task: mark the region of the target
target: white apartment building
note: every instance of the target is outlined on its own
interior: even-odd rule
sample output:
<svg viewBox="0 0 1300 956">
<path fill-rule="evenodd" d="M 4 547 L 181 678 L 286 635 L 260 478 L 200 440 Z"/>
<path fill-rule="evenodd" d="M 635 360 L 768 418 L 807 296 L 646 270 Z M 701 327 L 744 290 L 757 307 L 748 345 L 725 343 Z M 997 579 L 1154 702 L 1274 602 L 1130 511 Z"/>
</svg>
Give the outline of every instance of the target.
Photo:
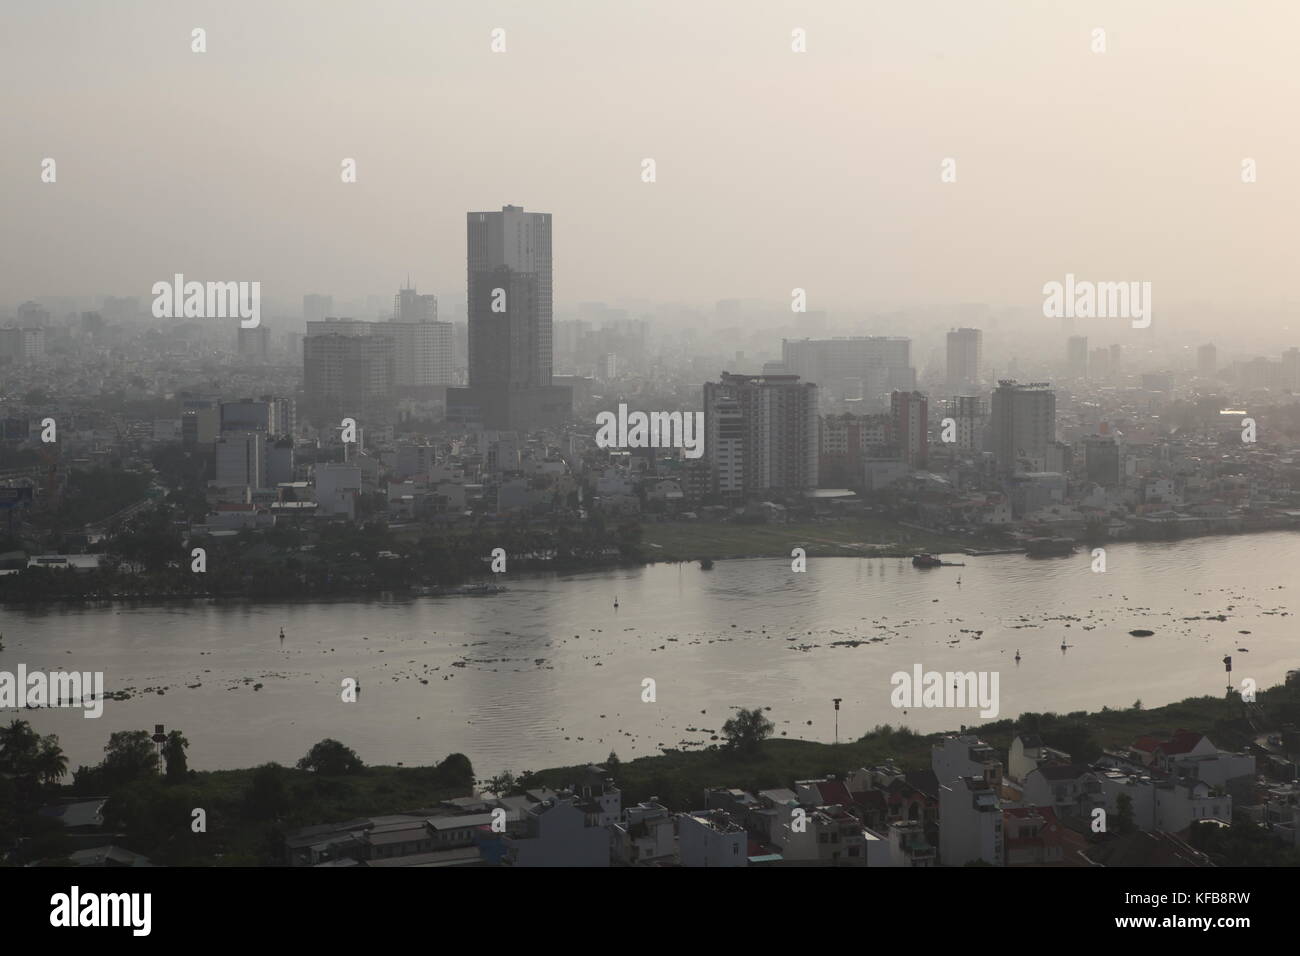
<svg viewBox="0 0 1300 956">
<path fill-rule="evenodd" d="M 689 867 L 744 867 L 748 865 L 748 836 L 746 830 L 723 811 L 697 811 L 677 815 L 679 857 L 681 865 Z"/>
<path fill-rule="evenodd" d="M 1004 864 L 1003 815 L 997 793 L 983 777 L 961 777 L 940 786 L 940 836 L 939 859 L 943 866 L 962 866 L 973 861 L 982 861 L 999 866 Z"/>
</svg>

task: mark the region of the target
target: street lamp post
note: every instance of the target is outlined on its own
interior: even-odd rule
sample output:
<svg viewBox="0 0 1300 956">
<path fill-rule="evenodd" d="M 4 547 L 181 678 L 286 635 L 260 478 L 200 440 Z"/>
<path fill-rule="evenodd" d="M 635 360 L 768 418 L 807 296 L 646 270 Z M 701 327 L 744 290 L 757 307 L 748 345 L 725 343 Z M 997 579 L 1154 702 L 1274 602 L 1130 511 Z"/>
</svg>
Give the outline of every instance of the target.
<svg viewBox="0 0 1300 956">
<path fill-rule="evenodd" d="M 838 713 L 840 709 L 840 705 L 842 698 L 834 698 L 833 700 L 835 715 L 835 743 L 838 744 Z"/>
</svg>

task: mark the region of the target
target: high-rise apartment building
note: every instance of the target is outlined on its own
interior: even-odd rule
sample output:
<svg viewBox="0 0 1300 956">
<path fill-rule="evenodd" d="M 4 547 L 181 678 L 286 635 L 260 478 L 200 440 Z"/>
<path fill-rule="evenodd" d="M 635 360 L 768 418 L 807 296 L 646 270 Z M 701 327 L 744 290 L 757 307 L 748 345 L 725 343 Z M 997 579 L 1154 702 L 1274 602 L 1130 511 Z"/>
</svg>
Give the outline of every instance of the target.
<svg viewBox="0 0 1300 956">
<path fill-rule="evenodd" d="M 454 382 L 454 331 L 451 323 L 437 321 L 437 296 L 419 294 L 414 287 L 401 288 L 395 297 L 393 316 L 388 329 L 380 334 L 393 334 L 396 339 L 395 385 L 400 390 L 417 390 L 450 385 Z"/>
<path fill-rule="evenodd" d="M 752 495 L 774 490 L 796 492 L 817 487 L 819 434 L 818 387 L 811 383 L 801 383 L 795 375 L 759 376 L 737 375 L 722 372 L 721 381 L 704 384 L 705 443 L 704 455 L 712 465 L 714 492 L 721 495 Z"/>
<path fill-rule="evenodd" d="M 973 328 L 959 328 L 947 332 L 947 384 L 950 391 L 955 394 L 963 394 L 977 387 L 981 381 L 982 349 L 982 330 Z"/>
<path fill-rule="evenodd" d="M 911 364 L 911 339 L 898 337 L 868 336 L 847 338 L 783 340 L 782 365 L 784 374 L 795 375 L 840 399 L 865 399 L 869 407 L 885 407 L 889 393 L 895 390 L 912 390 L 916 384 L 916 373 Z"/>
<path fill-rule="evenodd" d="M 988 423 L 987 406 L 983 398 L 975 396 L 955 396 L 948 402 L 948 415 L 953 418 L 956 427 L 955 444 L 956 448 L 963 451 L 976 451 L 983 450 L 985 442 L 985 433 Z"/>
<path fill-rule="evenodd" d="M 1055 394 L 1046 383 L 1019 384 L 1011 380 L 1002 380 L 991 396 L 991 424 L 993 449 L 998 469 L 1005 474 L 1022 470 L 1022 461 L 1026 470 L 1041 471 L 1046 467 L 1048 446 L 1055 442 Z"/>
<path fill-rule="evenodd" d="M 352 336 L 374 336 L 393 339 L 392 387 L 397 390 L 415 390 L 451 384 L 454 376 L 453 359 L 454 331 L 451 323 L 432 321 L 407 321 L 395 318 L 386 322 L 370 322 L 347 318 L 331 318 L 307 323 L 307 336 L 312 337 L 331 333 Z"/>
<path fill-rule="evenodd" d="M 40 327 L 31 327 L 27 328 L 0 328 L 0 360 L 6 359 L 16 365 L 27 365 L 41 362 L 45 354 L 45 329 Z"/>
<path fill-rule="evenodd" d="M 308 402 L 314 405 L 355 410 L 370 403 L 386 401 L 392 396 L 395 373 L 395 338 L 391 335 L 329 333 L 310 334 L 303 340 L 304 356 L 304 392 Z"/>
<path fill-rule="evenodd" d="M 897 391 L 891 394 L 891 414 L 894 434 L 899 450 L 900 460 L 910 468 L 925 468 L 928 461 L 928 402 L 925 395 L 916 391 Z"/>
<path fill-rule="evenodd" d="M 394 297 L 393 321 L 406 322 L 431 323 L 437 321 L 437 297 L 431 294 L 419 294 L 414 287 L 403 287 Z"/>
<path fill-rule="evenodd" d="M 395 385 L 400 389 L 410 388 L 415 389 L 451 385 L 454 378 L 453 355 L 453 328 L 451 323 L 429 321 L 425 322 L 396 322 L 377 324 L 379 328 L 389 325 L 396 339 Z"/>
</svg>

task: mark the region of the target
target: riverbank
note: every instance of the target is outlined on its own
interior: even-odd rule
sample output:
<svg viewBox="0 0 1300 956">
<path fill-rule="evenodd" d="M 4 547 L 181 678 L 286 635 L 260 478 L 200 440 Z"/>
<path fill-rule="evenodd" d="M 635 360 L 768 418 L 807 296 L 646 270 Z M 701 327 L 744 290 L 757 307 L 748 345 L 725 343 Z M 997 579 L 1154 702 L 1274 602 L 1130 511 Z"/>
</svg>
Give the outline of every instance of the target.
<svg viewBox="0 0 1300 956">
<path fill-rule="evenodd" d="M 652 561 L 675 561 L 716 560 L 759 557 L 789 557 L 793 548 L 802 547 L 808 557 L 904 557 L 920 552 L 954 553 L 972 545 L 972 540 L 936 534 L 882 519 L 852 517 L 832 520 L 756 524 L 734 523 L 679 522 L 650 523 L 642 526 L 643 557 Z"/>
<path fill-rule="evenodd" d="M 465 758 L 456 754 L 434 767 L 373 766 L 350 774 L 331 776 L 283 767 L 191 772 L 182 783 L 167 784 L 154 776 L 114 792 L 105 813 L 124 834 L 118 842 L 159 862 L 181 865 L 276 865 L 281 862 L 284 835 L 294 829 L 361 817 L 431 810 L 441 801 L 468 794 L 472 772 Z M 623 807 L 654 798 L 672 810 L 697 810 L 706 787 L 740 788 L 753 792 L 891 761 L 904 771 L 930 768 L 930 748 L 943 734 L 918 734 L 904 727 L 881 726 L 853 741 L 835 744 L 795 739 L 767 739 L 748 755 L 719 746 L 696 752 L 670 751 L 621 763 L 594 752 L 591 761 L 603 764 L 621 788 Z M 1082 763 L 1095 758 L 1103 748 L 1124 747 L 1140 736 L 1190 728 L 1206 734 L 1222 749 L 1245 749 L 1257 735 L 1238 696 L 1192 698 L 1149 710 L 1135 708 L 1063 715 L 1030 713 L 970 729 L 1004 754 L 1018 732 L 1033 732 Z M 1300 680 L 1259 692 L 1258 703 L 1271 723 L 1300 718 Z M 582 777 L 583 765 L 520 773 L 513 790 L 569 787 Z M 204 806 L 210 828 L 204 839 L 176 840 L 176 832 L 188 832 L 188 807 Z M 50 790 L 47 796 L 73 797 L 71 786 Z M 175 832 L 164 824 L 175 816 Z"/>
<path fill-rule="evenodd" d="M 581 541 L 571 529 L 496 528 L 448 529 L 437 539 L 425 529 L 398 527 L 379 532 L 357 529 L 330 532 L 342 540 L 309 545 L 254 536 L 210 543 L 198 537 L 188 544 L 206 543 L 205 571 L 197 572 L 177 561 L 158 558 L 152 569 L 129 569 L 111 560 L 96 570 L 33 568 L 0 575 L 0 605 L 79 604 L 237 599 L 271 602 L 401 594 L 416 596 L 473 584 L 508 582 L 510 572 L 572 574 L 661 563 L 790 556 L 793 549 L 801 546 L 808 557 L 906 557 L 921 551 L 951 554 L 972 543 L 967 539 L 949 538 L 881 519 L 850 519 L 769 524 L 670 522 L 623 526 L 616 532 L 595 531 Z M 497 549 L 505 553 L 507 575 L 488 572 Z"/>
</svg>

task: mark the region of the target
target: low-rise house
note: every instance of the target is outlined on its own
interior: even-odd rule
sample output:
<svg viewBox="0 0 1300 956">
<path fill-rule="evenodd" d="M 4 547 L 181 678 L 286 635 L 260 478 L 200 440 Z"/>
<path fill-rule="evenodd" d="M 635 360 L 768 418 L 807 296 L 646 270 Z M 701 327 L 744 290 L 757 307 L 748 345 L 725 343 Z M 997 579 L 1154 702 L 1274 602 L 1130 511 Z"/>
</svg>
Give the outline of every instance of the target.
<svg viewBox="0 0 1300 956">
<path fill-rule="evenodd" d="M 828 805 L 801 810 L 793 815 L 791 821 L 783 827 L 777 842 L 786 861 L 812 863 L 823 865 L 870 865 L 871 857 L 875 855 L 875 865 L 885 865 L 888 857 L 888 848 L 881 836 L 866 829 L 859 818 L 843 805 Z"/>
<path fill-rule="evenodd" d="M 676 854 L 676 830 L 673 814 L 665 807 L 654 799 L 627 808 L 622 821 L 612 825 L 612 851 L 615 862 L 627 865 L 642 865 L 675 862 Z"/>
<path fill-rule="evenodd" d="M 743 867 L 748 865 L 748 836 L 746 830 L 726 812 L 701 810 L 677 815 L 678 848 L 681 865 L 689 867 Z"/>
<path fill-rule="evenodd" d="M 1023 782 L 1022 802 L 1028 805 L 1052 808 L 1059 817 L 1088 816 L 1094 808 L 1105 805 L 1104 796 L 1101 786 L 1088 766 L 1080 764 L 1055 764 L 1047 763 L 1037 767 L 1026 775 Z"/>
<path fill-rule="evenodd" d="M 887 830 L 887 837 L 889 852 L 889 865 L 896 867 L 931 867 L 936 865 L 937 859 L 935 848 L 930 842 L 921 824 L 913 821 L 898 821 L 890 824 Z"/>
<path fill-rule="evenodd" d="M 563 793 L 527 808 L 524 815 L 523 830 L 521 836 L 504 838 L 504 864 L 525 867 L 609 867 L 611 854 L 611 832 L 607 825 L 593 825 L 573 794 Z"/>
<path fill-rule="evenodd" d="M 931 748 L 931 768 L 939 785 L 944 785 L 962 777 L 975 776 L 980 777 L 991 786 L 1000 785 L 1003 768 L 995 750 L 976 736 L 968 734 L 949 734 Z"/>
<path fill-rule="evenodd" d="M 1003 810 L 1003 824 L 1007 866 L 1084 866 L 1089 865 L 1083 854 L 1087 847 L 1087 840 L 1079 833 L 1061 823 L 1051 807 L 1016 807 Z"/>
<path fill-rule="evenodd" d="M 1038 735 L 1034 734 L 1016 735 L 1009 749 L 1008 758 L 1007 775 L 1015 781 L 1022 783 L 1030 772 L 1045 764 L 1070 764 L 1071 759 L 1069 754 L 1046 746 Z"/>
</svg>

